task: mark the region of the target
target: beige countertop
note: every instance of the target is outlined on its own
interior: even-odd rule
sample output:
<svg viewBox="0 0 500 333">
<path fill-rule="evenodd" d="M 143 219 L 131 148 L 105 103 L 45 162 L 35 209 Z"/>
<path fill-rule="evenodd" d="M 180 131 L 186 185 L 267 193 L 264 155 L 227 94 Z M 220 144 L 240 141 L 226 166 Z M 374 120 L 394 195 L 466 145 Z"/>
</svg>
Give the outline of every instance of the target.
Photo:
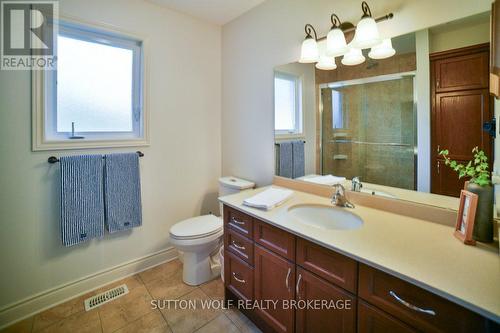
<svg viewBox="0 0 500 333">
<path fill-rule="evenodd" d="M 296 190 L 290 199 L 280 206 L 268 211 L 242 206 L 242 201 L 268 187 L 256 189 L 218 198 L 221 202 L 289 232 L 405 280 L 454 302 L 495 321 L 500 322 L 500 258 L 497 248 L 485 246 L 466 246 L 453 236 L 453 228 L 443 225 L 358 205 L 355 209 L 342 208 L 356 214 L 364 220 L 363 227 L 353 230 L 326 230 L 304 224 L 294 219 L 288 212 L 289 207 L 300 204 L 319 204 L 331 206 L 330 199 Z"/>
</svg>

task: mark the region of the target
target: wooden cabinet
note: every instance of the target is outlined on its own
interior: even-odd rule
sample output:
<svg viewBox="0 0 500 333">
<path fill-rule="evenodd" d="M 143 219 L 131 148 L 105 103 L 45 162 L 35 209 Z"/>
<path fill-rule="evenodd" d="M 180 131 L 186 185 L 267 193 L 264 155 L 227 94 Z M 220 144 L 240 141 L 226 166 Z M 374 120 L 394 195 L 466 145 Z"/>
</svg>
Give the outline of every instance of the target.
<svg viewBox="0 0 500 333">
<path fill-rule="evenodd" d="M 295 299 L 295 265 L 282 257 L 256 244 L 255 249 L 255 300 L 260 301 L 276 301 L 277 303 L 273 304 L 268 307 L 259 309 L 264 320 L 278 332 L 293 332 L 294 328 L 294 310 L 290 305 L 290 301 Z"/>
<path fill-rule="evenodd" d="M 489 60 L 488 47 L 484 47 L 485 51 L 477 53 L 467 54 L 462 55 L 460 54 L 449 57 L 442 57 L 436 60 L 433 65 L 435 73 L 434 88 L 437 93 L 461 90 L 481 89 L 488 88 L 489 82 L 489 77 L 488 73 L 489 65 Z"/>
<path fill-rule="evenodd" d="M 296 312 L 296 332 L 355 332 L 356 328 L 356 297 L 344 290 L 299 267 L 297 270 L 296 298 L 298 302 L 303 301 L 303 303 L 299 303 Z M 306 306 L 307 302 L 311 302 L 311 306 Z"/>
<path fill-rule="evenodd" d="M 385 333 L 389 332 L 394 333 L 414 333 L 419 332 L 393 317 L 362 301 L 359 301 L 358 308 L 358 333 Z"/>
<path fill-rule="evenodd" d="M 358 332 L 384 333 L 389 332 L 500 332 L 499 326 L 484 318 L 458 305 L 409 283 L 307 240 L 301 238 L 234 209 L 224 206 L 225 273 L 225 300 L 249 300 L 254 308 L 241 310 L 265 332 L 309 332 L 313 333 Z"/>
</svg>

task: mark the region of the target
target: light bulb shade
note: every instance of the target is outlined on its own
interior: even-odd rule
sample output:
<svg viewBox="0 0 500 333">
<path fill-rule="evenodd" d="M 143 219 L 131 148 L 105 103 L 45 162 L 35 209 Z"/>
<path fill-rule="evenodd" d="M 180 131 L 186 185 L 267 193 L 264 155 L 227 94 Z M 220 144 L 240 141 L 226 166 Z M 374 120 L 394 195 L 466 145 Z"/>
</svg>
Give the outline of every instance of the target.
<svg viewBox="0 0 500 333">
<path fill-rule="evenodd" d="M 319 51 L 318 46 L 316 40 L 310 37 L 308 37 L 303 41 L 301 49 L 301 56 L 299 62 L 302 63 L 313 63 L 319 61 Z"/>
<path fill-rule="evenodd" d="M 357 65 L 362 63 L 366 60 L 362 53 L 361 49 L 353 48 L 351 48 L 348 53 L 344 55 L 342 61 L 341 59 L 342 64 L 349 66 Z"/>
<path fill-rule="evenodd" d="M 333 70 L 337 68 L 334 57 L 330 57 L 326 56 L 322 55 L 324 56 L 321 56 L 319 62 L 314 66 L 317 68 L 321 70 Z"/>
<path fill-rule="evenodd" d="M 334 57 L 340 56 L 346 54 L 349 50 L 346 43 L 345 36 L 343 32 L 340 28 L 334 28 L 330 30 L 327 36 L 326 49 L 326 55 Z"/>
<path fill-rule="evenodd" d="M 357 25 L 354 38 L 352 42 L 353 47 L 361 49 L 369 48 L 378 44 L 381 42 L 377 25 L 375 21 L 372 17 L 363 17 Z"/>
<path fill-rule="evenodd" d="M 392 43 L 390 38 L 386 39 L 384 39 L 381 43 L 372 47 L 368 55 L 370 58 L 375 59 L 383 59 L 388 58 L 392 56 L 396 53 L 395 49 L 392 47 Z"/>
</svg>

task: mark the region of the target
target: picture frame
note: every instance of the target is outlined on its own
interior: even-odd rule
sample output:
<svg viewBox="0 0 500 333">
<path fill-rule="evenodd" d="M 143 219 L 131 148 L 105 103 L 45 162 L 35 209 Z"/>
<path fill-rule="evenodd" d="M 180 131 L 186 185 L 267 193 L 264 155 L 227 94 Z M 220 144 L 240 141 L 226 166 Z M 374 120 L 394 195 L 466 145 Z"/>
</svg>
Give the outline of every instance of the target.
<svg viewBox="0 0 500 333">
<path fill-rule="evenodd" d="M 461 190 L 460 198 L 460 202 L 454 234 L 455 237 L 467 245 L 475 245 L 476 241 L 472 239 L 472 234 L 473 230 L 476 211 L 478 199 L 478 195 L 471 192 L 465 190 Z"/>
</svg>

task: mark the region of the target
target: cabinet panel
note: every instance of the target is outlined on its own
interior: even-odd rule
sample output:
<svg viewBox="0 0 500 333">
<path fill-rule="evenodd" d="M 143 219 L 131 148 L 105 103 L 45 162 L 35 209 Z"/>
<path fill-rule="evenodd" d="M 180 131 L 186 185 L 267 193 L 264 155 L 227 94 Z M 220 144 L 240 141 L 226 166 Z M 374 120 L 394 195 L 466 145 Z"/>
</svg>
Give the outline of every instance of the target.
<svg viewBox="0 0 500 333">
<path fill-rule="evenodd" d="M 419 330 L 430 332 L 482 332 L 487 330 L 487 321 L 478 315 L 440 297 L 402 280 L 360 263 L 359 268 L 359 296 L 365 300 Z"/>
<path fill-rule="evenodd" d="M 351 292 L 356 293 L 357 281 L 357 263 L 356 261 L 306 240 L 299 238 L 297 240 L 297 264 L 303 267 L 325 279 Z"/>
<path fill-rule="evenodd" d="M 254 223 L 254 238 L 255 242 L 292 261 L 295 261 L 295 236 L 290 233 L 275 227 L 266 223 L 255 220 Z"/>
<path fill-rule="evenodd" d="M 385 333 L 389 332 L 394 333 L 416 333 L 417 331 L 404 323 L 378 309 L 362 301 L 358 301 L 358 333 Z"/>
<path fill-rule="evenodd" d="M 224 222 L 225 226 L 231 228 L 241 234 L 251 239 L 253 235 L 253 218 L 250 216 L 227 206 L 224 206 L 223 214 L 224 216 Z"/>
<path fill-rule="evenodd" d="M 225 249 L 225 267 L 224 278 L 226 287 L 243 300 L 252 300 L 254 295 L 254 272 L 253 268 L 230 252 Z"/>
<path fill-rule="evenodd" d="M 435 77 L 436 75 L 435 86 L 436 92 L 457 91 L 455 90 L 477 89 L 488 88 L 489 59 L 489 55 L 487 51 L 484 52 L 471 54 L 437 60 L 434 63 Z"/>
<path fill-rule="evenodd" d="M 254 244 L 252 240 L 248 239 L 235 231 L 229 228 L 227 228 L 224 235 L 224 245 L 226 249 L 245 261 L 249 264 L 253 266 Z"/>
<path fill-rule="evenodd" d="M 293 332 L 294 326 L 294 310 L 288 307 L 286 309 L 284 300 L 289 302 L 295 298 L 295 265 L 276 254 L 256 244 L 254 256 L 255 264 L 255 300 L 262 301 L 277 301 L 276 307 L 271 305 L 267 309 L 263 308 L 257 310 L 261 318 L 267 322 L 277 332 Z"/>
<path fill-rule="evenodd" d="M 297 268 L 296 301 L 312 302 L 312 301 L 320 303 L 324 300 L 326 304 L 320 305 L 318 309 L 305 308 L 298 303 L 296 314 L 296 332 L 329 332 L 333 333 L 338 332 L 355 332 L 356 322 L 356 297 L 340 288 L 301 268 Z"/>
</svg>

